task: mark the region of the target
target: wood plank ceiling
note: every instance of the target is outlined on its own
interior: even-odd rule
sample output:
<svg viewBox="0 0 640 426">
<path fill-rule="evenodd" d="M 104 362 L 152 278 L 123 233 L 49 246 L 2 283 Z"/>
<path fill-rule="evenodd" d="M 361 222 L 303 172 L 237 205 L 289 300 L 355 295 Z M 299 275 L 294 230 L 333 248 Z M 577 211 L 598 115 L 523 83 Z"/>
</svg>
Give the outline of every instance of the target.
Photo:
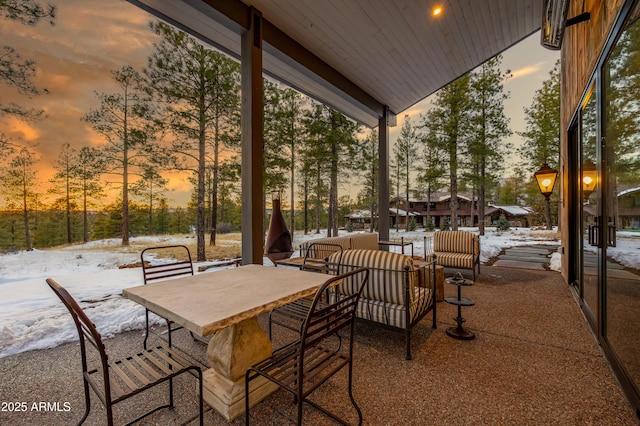
<svg viewBox="0 0 640 426">
<path fill-rule="evenodd" d="M 385 104 L 393 114 L 400 113 L 488 59 L 540 29 L 542 6 L 541 0 L 246 0 L 242 2 L 236 0 L 129 0 L 238 58 L 240 53 L 240 35 L 246 26 L 247 7 L 252 6 L 261 12 L 266 24 L 263 30 L 264 44 L 264 69 L 266 73 L 372 127 L 376 126 Z M 433 17 L 431 13 L 436 4 L 444 9 L 439 17 Z"/>
</svg>

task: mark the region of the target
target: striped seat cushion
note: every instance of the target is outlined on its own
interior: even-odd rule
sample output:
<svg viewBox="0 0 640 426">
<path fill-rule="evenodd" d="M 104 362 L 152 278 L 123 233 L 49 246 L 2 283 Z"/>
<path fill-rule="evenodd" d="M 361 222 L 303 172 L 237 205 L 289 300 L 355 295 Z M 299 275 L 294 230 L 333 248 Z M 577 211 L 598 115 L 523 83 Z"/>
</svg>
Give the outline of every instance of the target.
<svg viewBox="0 0 640 426">
<path fill-rule="evenodd" d="M 437 264 L 443 266 L 455 268 L 469 269 L 473 269 L 474 265 L 474 256 L 471 254 L 460 253 L 444 252 L 434 252 L 436 259 Z"/>
<path fill-rule="evenodd" d="M 338 273 L 342 274 L 351 270 L 355 267 L 365 267 L 370 269 L 369 280 L 362 293 L 362 298 L 401 305 L 405 305 L 405 284 L 408 280 L 410 298 L 413 298 L 414 289 L 417 285 L 417 276 L 414 270 L 413 260 L 409 257 L 400 254 L 377 250 L 360 250 L 356 249 L 344 251 Z M 336 289 L 341 294 L 352 294 L 354 284 L 345 282 Z M 329 259 L 329 263 L 337 263 L 337 255 L 332 255 Z"/>
<path fill-rule="evenodd" d="M 360 298 L 357 308 L 357 317 L 386 325 L 405 329 L 408 327 L 406 319 L 406 310 L 405 305 L 401 304 L 389 303 L 377 300 Z M 427 302 L 422 300 L 428 298 L 430 293 L 430 289 L 417 287 L 414 290 L 414 297 L 410 309 L 410 315 L 409 322 L 413 321 L 417 313 L 420 306 L 424 306 Z M 332 304 L 336 301 L 336 297 L 340 298 L 345 297 L 341 294 L 330 293 L 330 300 Z"/>
</svg>

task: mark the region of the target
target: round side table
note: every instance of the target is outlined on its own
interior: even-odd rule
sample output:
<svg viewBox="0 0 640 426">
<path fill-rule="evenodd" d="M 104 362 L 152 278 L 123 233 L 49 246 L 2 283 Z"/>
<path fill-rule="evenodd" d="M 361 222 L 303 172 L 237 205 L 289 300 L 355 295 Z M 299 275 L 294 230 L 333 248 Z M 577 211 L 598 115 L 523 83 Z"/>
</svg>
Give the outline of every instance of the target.
<svg viewBox="0 0 640 426">
<path fill-rule="evenodd" d="M 447 297 L 443 300 L 447 303 L 458 306 L 458 316 L 452 319 L 457 322 L 457 327 L 451 327 L 445 331 L 451 337 L 462 340 L 471 340 L 475 338 L 475 335 L 471 332 L 464 329 L 462 325 L 466 320 L 462 317 L 461 310 L 462 306 L 471 306 L 476 305 L 474 301 L 468 298 L 461 297 L 461 288 L 464 286 L 470 286 L 474 284 L 472 280 L 463 278 L 459 272 L 455 276 L 446 278 L 445 280 L 448 284 L 457 285 L 457 297 Z"/>
</svg>

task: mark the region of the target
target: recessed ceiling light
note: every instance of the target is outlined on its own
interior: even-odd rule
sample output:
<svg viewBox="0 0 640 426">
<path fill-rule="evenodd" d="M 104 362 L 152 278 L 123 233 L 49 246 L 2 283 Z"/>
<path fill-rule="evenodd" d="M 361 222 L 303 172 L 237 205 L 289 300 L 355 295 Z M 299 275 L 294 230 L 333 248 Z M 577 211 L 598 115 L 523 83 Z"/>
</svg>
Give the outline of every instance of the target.
<svg viewBox="0 0 640 426">
<path fill-rule="evenodd" d="M 432 15 L 435 17 L 439 16 L 442 12 L 443 10 L 441 6 L 435 6 L 432 11 Z"/>
</svg>

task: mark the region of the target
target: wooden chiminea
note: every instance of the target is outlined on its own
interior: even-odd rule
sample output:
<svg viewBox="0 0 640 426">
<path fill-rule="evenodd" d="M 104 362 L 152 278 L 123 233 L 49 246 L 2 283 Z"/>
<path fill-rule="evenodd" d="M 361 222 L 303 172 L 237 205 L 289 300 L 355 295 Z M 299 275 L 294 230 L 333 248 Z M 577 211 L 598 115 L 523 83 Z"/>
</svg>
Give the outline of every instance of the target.
<svg viewBox="0 0 640 426">
<path fill-rule="evenodd" d="M 265 249 L 265 254 L 274 264 L 278 260 L 289 258 L 293 254 L 292 239 L 291 235 L 287 228 L 284 218 L 281 211 L 281 206 L 280 193 L 275 190 L 272 194 L 272 213 L 266 240 Z"/>
</svg>

